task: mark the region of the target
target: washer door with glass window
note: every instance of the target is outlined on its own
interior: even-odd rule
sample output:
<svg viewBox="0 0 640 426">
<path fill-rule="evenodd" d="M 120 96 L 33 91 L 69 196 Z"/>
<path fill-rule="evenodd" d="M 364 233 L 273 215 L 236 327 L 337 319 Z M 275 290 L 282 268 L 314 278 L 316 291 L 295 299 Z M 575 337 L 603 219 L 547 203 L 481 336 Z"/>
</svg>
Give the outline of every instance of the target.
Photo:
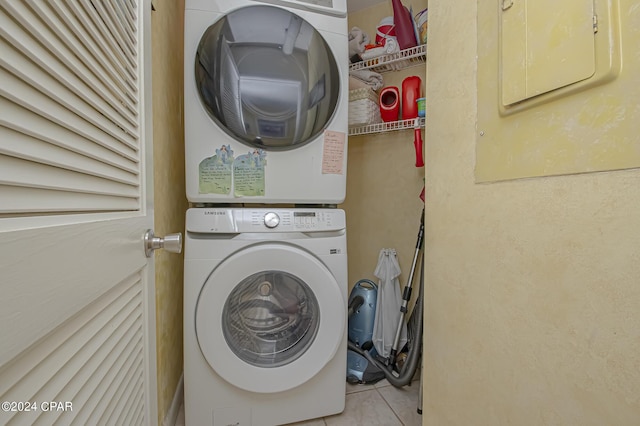
<svg viewBox="0 0 640 426">
<path fill-rule="evenodd" d="M 196 336 L 203 355 L 215 372 L 231 384 L 245 390 L 258 393 L 280 392 L 298 387 L 318 374 L 333 357 L 345 337 L 346 321 L 344 291 L 326 266 L 310 253 L 292 245 L 275 243 L 264 243 L 247 247 L 224 260 L 209 275 L 199 296 L 196 309 Z"/>
<path fill-rule="evenodd" d="M 338 65 L 328 44 L 317 30 L 300 16 L 281 8 L 264 5 L 237 8 L 210 26 L 200 39 L 195 58 L 195 82 L 202 104 L 212 120 L 232 138 L 255 149 L 284 150 L 298 148 L 318 137 L 328 125 L 337 107 L 340 81 Z"/>
</svg>

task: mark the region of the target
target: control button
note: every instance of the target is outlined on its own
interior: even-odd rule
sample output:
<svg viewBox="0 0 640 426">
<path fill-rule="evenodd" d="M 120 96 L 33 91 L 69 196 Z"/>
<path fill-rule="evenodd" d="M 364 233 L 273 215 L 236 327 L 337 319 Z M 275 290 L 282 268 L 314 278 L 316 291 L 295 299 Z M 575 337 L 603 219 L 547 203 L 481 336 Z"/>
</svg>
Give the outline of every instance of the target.
<svg viewBox="0 0 640 426">
<path fill-rule="evenodd" d="M 277 227 L 280 222 L 280 217 L 274 212 L 269 212 L 265 214 L 264 218 L 264 222 L 265 226 L 269 228 L 273 228 Z"/>
</svg>

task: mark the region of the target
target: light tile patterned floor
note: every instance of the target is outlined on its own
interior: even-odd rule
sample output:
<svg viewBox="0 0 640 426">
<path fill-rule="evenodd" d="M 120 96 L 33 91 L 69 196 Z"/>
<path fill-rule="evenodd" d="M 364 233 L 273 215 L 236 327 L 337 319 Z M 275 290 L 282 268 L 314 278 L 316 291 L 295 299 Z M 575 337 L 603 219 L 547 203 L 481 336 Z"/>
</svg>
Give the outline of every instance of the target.
<svg viewBox="0 0 640 426">
<path fill-rule="evenodd" d="M 403 388 L 397 388 L 390 385 L 388 381 L 384 380 L 373 385 L 355 385 L 347 384 L 346 407 L 342 414 L 296 423 L 288 426 L 422 426 L 422 418 L 417 412 L 419 397 L 419 380 L 413 381 L 411 385 Z M 184 408 L 182 406 L 175 426 L 185 426 L 184 419 Z"/>
</svg>

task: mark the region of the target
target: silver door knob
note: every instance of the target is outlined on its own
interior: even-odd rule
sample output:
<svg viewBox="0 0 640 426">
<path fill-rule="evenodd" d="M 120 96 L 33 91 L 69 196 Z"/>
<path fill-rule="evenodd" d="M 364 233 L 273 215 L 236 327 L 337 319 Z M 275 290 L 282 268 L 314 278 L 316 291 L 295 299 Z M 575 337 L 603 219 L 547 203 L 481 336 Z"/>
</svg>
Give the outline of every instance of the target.
<svg viewBox="0 0 640 426">
<path fill-rule="evenodd" d="M 146 231 L 144 238 L 145 257 L 151 257 L 154 250 L 162 248 L 173 253 L 181 253 L 182 249 L 182 234 L 180 233 L 170 234 L 164 237 L 156 237 L 151 229 Z"/>
</svg>

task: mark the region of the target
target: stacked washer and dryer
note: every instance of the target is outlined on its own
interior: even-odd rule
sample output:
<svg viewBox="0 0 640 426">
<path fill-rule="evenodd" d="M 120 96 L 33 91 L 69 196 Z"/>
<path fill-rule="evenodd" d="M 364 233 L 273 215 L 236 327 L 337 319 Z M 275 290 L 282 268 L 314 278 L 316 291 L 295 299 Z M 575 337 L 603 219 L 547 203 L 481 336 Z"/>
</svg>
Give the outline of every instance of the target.
<svg viewBox="0 0 640 426">
<path fill-rule="evenodd" d="M 345 405 L 347 269 L 345 213 L 335 207 L 345 199 L 347 154 L 348 46 L 346 0 L 185 0 L 185 147 L 187 196 L 191 205 L 186 218 L 184 293 L 184 359 L 185 419 L 187 425 L 239 426 L 278 425 L 341 413 Z"/>
</svg>

